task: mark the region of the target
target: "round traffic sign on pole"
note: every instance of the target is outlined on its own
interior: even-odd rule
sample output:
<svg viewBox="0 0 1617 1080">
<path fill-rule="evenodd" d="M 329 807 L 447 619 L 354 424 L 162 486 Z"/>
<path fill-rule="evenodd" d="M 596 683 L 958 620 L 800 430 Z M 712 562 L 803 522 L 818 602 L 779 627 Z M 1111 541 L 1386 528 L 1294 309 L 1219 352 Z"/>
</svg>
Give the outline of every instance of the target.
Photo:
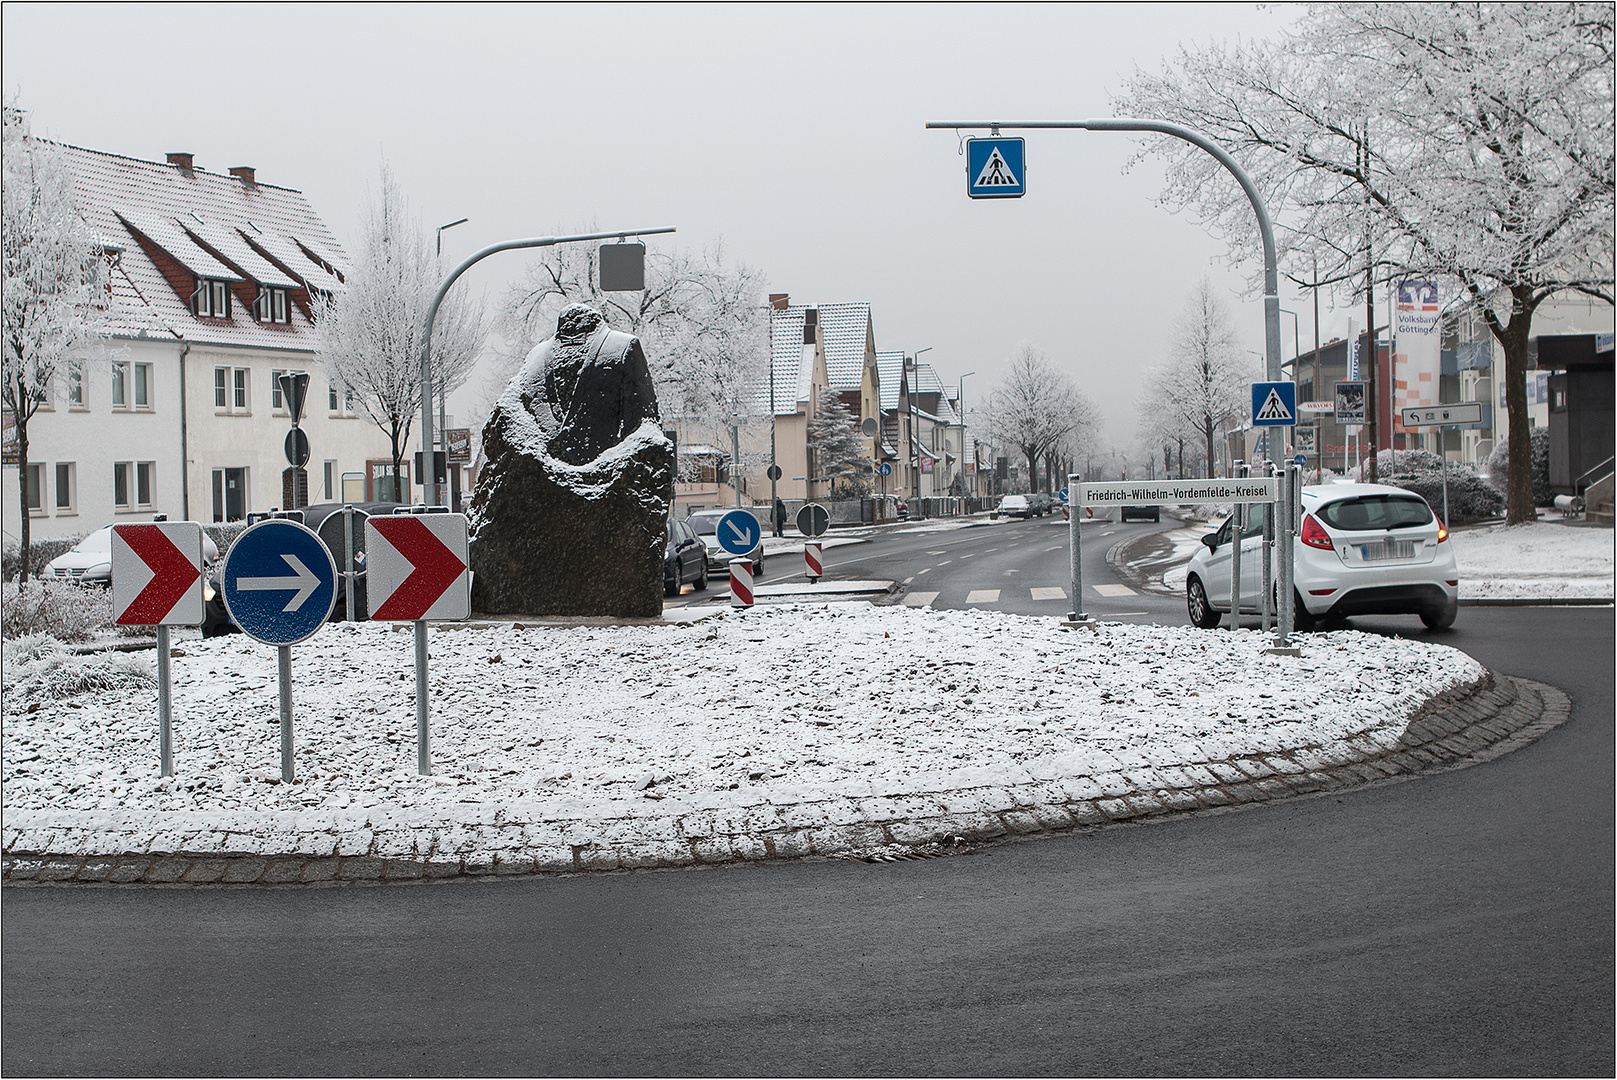
<svg viewBox="0 0 1617 1080">
<path fill-rule="evenodd" d="M 745 510 L 737 509 L 729 512 L 720 518 L 716 526 L 716 535 L 721 548 L 729 554 L 741 556 L 749 554 L 760 544 L 762 536 L 762 527 L 755 515 Z"/>
<path fill-rule="evenodd" d="M 766 475 L 769 480 L 774 481 L 780 480 L 783 474 L 782 469 L 776 464 L 771 464 L 766 471 Z"/>
<path fill-rule="evenodd" d="M 828 511 L 821 504 L 807 503 L 799 511 L 796 518 L 797 530 L 806 537 L 817 538 L 826 532 L 829 522 Z"/>
<path fill-rule="evenodd" d="M 310 459 L 310 446 L 307 434 L 299 428 L 292 428 L 289 432 L 285 442 L 285 451 L 288 462 L 295 468 L 303 468 Z"/>
<path fill-rule="evenodd" d="M 288 646 L 307 640 L 321 629 L 333 609 L 336 597 L 336 567 L 331 555 L 316 533 L 301 524 L 283 519 L 272 519 L 254 524 L 240 534 L 225 557 L 222 575 L 222 597 L 231 619 L 249 636 L 267 645 Z"/>
<path fill-rule="evenodd" d="M 878 474 L 884 477 L 891 475 L 892 471 L 892 465 L 886 462 L 882 462 L 877 467 Z"/>
</svg>

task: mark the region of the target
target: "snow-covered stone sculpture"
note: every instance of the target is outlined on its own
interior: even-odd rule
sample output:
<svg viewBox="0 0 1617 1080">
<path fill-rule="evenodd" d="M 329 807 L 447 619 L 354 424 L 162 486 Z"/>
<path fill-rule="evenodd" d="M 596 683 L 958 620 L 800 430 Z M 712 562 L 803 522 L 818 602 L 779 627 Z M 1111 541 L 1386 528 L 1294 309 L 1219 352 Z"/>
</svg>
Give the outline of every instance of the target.
<svg viewBox="0 0 1617 1080">
<path fill-rule="evenodd" d="M 654 616 L 661 614 L 665 530 L 673 493 L 674 448 L 660 426 L 654 385 L 638 338 L 606 327 L 599 312 L 577 303 L 561 312 L 554 337 L 537 345 L 500 397 L 482 434 L 485 461 L 469 511 L 473 610 L 490 614 Z"/>
</svg>

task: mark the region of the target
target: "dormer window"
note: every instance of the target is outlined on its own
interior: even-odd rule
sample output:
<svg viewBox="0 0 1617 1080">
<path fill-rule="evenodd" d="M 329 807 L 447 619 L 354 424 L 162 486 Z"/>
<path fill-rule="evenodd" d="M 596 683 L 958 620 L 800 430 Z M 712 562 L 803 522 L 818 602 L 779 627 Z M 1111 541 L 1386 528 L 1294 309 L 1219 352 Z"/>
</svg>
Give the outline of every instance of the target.
<svg viewBox="0 0 1617 1080">
<path fill-rule="evenodd" d="M 290 323 L 287 293 L 286 288 L 264 287 L 260 291 L 254 305 L 254 316 L 260 323 Z"/>
<path fill-rule="evenodd" d="M 193 313 L 199 317 L 230 318 L 230 290 L 225 281 L 199 278 L 199 285 L 192 298 Z"/>
</svg>

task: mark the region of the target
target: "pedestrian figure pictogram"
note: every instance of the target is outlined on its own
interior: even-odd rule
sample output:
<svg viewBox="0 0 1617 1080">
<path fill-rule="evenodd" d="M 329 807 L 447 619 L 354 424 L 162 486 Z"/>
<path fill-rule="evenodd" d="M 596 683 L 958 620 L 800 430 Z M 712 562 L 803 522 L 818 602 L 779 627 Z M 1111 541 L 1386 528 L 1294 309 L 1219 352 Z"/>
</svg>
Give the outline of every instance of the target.
<svg viewBox="0 0 1617 1080">
<path fill-rule="evenodd" d="M 999 148 L 994 147 L 984 168 L 973 183 L 977 187 L 1013 187 L 1020 186 L 1020 180 L 1012 174 L 1010 168 L 1001 154 Z"/>
</svg>

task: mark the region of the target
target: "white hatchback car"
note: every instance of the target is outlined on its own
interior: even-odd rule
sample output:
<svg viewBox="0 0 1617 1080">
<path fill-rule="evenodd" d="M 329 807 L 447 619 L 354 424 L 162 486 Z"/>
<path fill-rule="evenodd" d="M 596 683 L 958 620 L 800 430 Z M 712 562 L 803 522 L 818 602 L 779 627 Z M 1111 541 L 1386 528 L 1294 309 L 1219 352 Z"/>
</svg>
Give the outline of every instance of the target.
<svg viewBox="0 0 1617 1080">
<path fill-rule="evenodd" d="M 1304 487 L 1302 494 L 1303 515 L 1295 542 L 1296 630 L 1311 630 L 1317 620 L 1366 614 L 1417 614 L 1431 630 L 1451 627 L 1457 613 L 1458 571 L 1446 528 L 1421 496 L 1405 489 L 1375 484 L 1334 484 Z M 1187 610 L 1194 625 L 1211 628 L 1230 610 L 1230 521 L 1202 539 L 1205 548 L 1192 557 L 1186 581 Z M 1260 606 L 1261 547 L 1265 505 L 1250 507 L 1250 522 L 1242 535 L 1241 612 L 1257 614 Z"/>
</svg>

